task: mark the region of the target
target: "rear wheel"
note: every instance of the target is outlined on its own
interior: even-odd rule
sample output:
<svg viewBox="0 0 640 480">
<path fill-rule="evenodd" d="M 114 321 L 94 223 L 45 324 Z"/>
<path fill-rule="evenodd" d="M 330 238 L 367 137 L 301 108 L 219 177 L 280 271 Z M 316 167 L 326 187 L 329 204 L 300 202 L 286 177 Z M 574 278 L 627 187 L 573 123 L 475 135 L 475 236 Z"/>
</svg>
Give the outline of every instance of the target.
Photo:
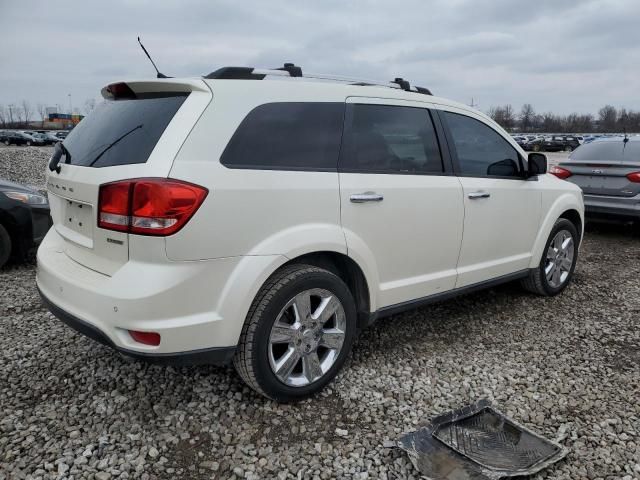
<svg viewBox="0 0 640 480">
<path fill-rule="evenodd" d="M 8 146 L 10 145 L 10 141 L 9 140 L 5 140 L 4 143 L 7 147 Z"/>
<path fill-rule="evenodd" d="M 32 145 L 31 141 L 27 141 L 26 144 L 27 146 L 31 146 Z"/>
<path fill-rule="evenodd" d="M 11 239 L 6 229 L 0 224 L 0 269 L 5 265 L 9 258 L 11 253 L 12 245 Z"/>
<path fill-rule="evenodd" d="M 541 150 L 541 146 L 537 144 L 534 144 L 532 148 L 533 151 L 535 152 L 539 152 Z"/>
<path fill-rule="evenodd" d="M 303 399 L 317 392 L 333 379 L 344 363 L 351 349 L 355 335 L 356 321 L 355 303 L 348 288 L 341 279 L 329 271 L 308 265 L 292 265 L 283 269 L 270 278 L 255 298 L 243 328 L 234 362 L 236 369 L 244 381 L 256 391 L 277 401 L 286 402 Z"/>
<path fill-rule="evenodd" d="M 573 149 L 571 145 L 567 145 L 564 147 L 564 151 L 569 152 L 571 152 Z"/>
<path fill-rule="evenodd" d="M 530 273 L 529 277 L 523 280 L 522 284 L 525 289 L 533 293 L 545 296 L 553 296 L 558 294 L 566 288 L 572 278 L 577 259 L 579 238 L 576 228 L 571 222 L 561 217 L 554 226 L 547 241 L 539 266 Z"/>
</svg>

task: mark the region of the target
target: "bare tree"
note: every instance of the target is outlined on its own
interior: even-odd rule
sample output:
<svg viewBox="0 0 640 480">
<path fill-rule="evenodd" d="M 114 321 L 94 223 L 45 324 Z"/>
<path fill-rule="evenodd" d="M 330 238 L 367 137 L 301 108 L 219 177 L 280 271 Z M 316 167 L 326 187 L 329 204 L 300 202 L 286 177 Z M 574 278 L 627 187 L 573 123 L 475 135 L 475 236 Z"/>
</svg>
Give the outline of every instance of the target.
<svg viewBox="0 0 640 480">
<path fill-rule="evenodd" d="M 31 106 L 28 101 L 24 100 L 21 103 L 21 113 L 22 121 L 24 124 L 28 124 L 30 120 L 31 116 L 33 112 Z"/>
<path fill-rule="evenodd" d="M 530 131 L 533 127 L 536 114 L 534 109 L 532 105 L 527 103 L 522 106 L 521 111 L 519 117 L 520 125 L 520 129 L 524 132 Z"/>
<path fill-rule="evenodd" d="M 507 105 L 500 107 L 493 107 L 489 110 L 488 115 L 497 123 L 506 129 L 512 129 L 515 124 L 515 116 L 511 105 Z"/>
<path fill-rule="evenodd" d="M 600 109 L 598 113 L 599 117 L 599 126 L 601 131 L 606 132 L 612 132 L 616 129 L 617 111 L 614 107 L 610 105 L 606 105 Z"/>
<path fill-rule="evenodd" d="M 0 125 L 1 123 L 2 127 L 6 127 L 7 121 L 7 117 L 6 110 L 4 105 L 0 105 Z"/>
<path fill-rule="evenodd" d="M 84 109 L 85 115 L 89 115 L 95 108 L 96 106 L 96 102 L 94 98 L 91 98 L 84 101 Z"/>
<path fill-rule="evenodd" d="M 43 129 L 46 116 L 46 108 L 44 104 L 40 103 L 38 104 L 37 105 L 37 111 L 40 117 L 41 121 L 41 126 Z"/>
</svg>

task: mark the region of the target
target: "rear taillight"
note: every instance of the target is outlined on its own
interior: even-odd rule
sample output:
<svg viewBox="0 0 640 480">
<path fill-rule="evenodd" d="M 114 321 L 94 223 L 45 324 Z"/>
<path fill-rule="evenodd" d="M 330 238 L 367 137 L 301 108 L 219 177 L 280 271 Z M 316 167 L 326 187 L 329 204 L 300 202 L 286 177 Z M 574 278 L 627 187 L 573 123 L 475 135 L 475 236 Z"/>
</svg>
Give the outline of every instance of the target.
<svg viewBox="0 0 640 480">
<path fill-rule="evenodd" d="M 208 192 L 206 188 L 178 180 L 158 178 L 141 178 L 105 184 L 100 186 L 98 208 L 98 224 L 100 228 L 144 235 L 166 236 L 174 233 L 181 229 L 193 215 L 202 203 Z"/>
<path fill-rule="evenodd" d="M 628 174 L 627 173 L 626 177 L 628 180 L 634 183 L 640 183 L 640 172 L 633 172 Z"/>
<path fill-rule="evenodd" d="M 550 173 L 561 179 L 565 179 L 571 176 L 572 172 L 564 168 L 557 166 L 552 166 L 549 171 L 549 173 Z"/>
</svg>

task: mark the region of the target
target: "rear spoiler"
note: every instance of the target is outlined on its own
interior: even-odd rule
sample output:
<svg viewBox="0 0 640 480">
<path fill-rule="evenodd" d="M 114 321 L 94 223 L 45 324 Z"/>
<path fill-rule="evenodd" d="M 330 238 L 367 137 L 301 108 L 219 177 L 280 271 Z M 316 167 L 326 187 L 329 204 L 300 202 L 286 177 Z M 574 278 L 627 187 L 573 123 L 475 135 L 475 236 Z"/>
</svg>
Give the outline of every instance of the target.
<svg viewBox="0 0 640 480">
<path fill-rule="evenodd" d="M 115 100 L 145 98 L 151 98 L 160 96 L 187 95 L 192 92 L 197 91 L 211 93 L 205 82 L 199 79 L 159 79 L 157 80 L 138 80 L 112 83 L 102 88 L 101 93 L 102 97 L 108 100 Z"/>
</svg>

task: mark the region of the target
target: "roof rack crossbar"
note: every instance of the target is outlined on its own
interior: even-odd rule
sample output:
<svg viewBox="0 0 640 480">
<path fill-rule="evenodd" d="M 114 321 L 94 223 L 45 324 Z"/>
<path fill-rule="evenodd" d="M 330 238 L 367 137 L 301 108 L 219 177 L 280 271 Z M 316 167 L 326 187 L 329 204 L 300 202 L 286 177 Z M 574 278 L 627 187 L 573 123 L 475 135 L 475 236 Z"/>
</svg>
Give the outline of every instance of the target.
<svg viewBox="0 0 640 480">
<path fill-rule="evenodd" d="M 223 67 L 205 76 L 206 79 L 244 79 L 261 80 L 268 76 L 301 78 L 305 78 L 330 81 L 344 82 L 352 85 L 365 86 L 380 86 L 397 89 L 428 95 L 432 95 L 431 91 L 427 88 L 415 86 L 411 86 L 409 82 L 399 77 L 390 82 L 382 82 L 375 80 L 325 74 L 303 73 L 301 68 L 292 63 L 285 63 L 283 67 L 272 69 L 261 69 L 249 67 Z"/>
</svg>

